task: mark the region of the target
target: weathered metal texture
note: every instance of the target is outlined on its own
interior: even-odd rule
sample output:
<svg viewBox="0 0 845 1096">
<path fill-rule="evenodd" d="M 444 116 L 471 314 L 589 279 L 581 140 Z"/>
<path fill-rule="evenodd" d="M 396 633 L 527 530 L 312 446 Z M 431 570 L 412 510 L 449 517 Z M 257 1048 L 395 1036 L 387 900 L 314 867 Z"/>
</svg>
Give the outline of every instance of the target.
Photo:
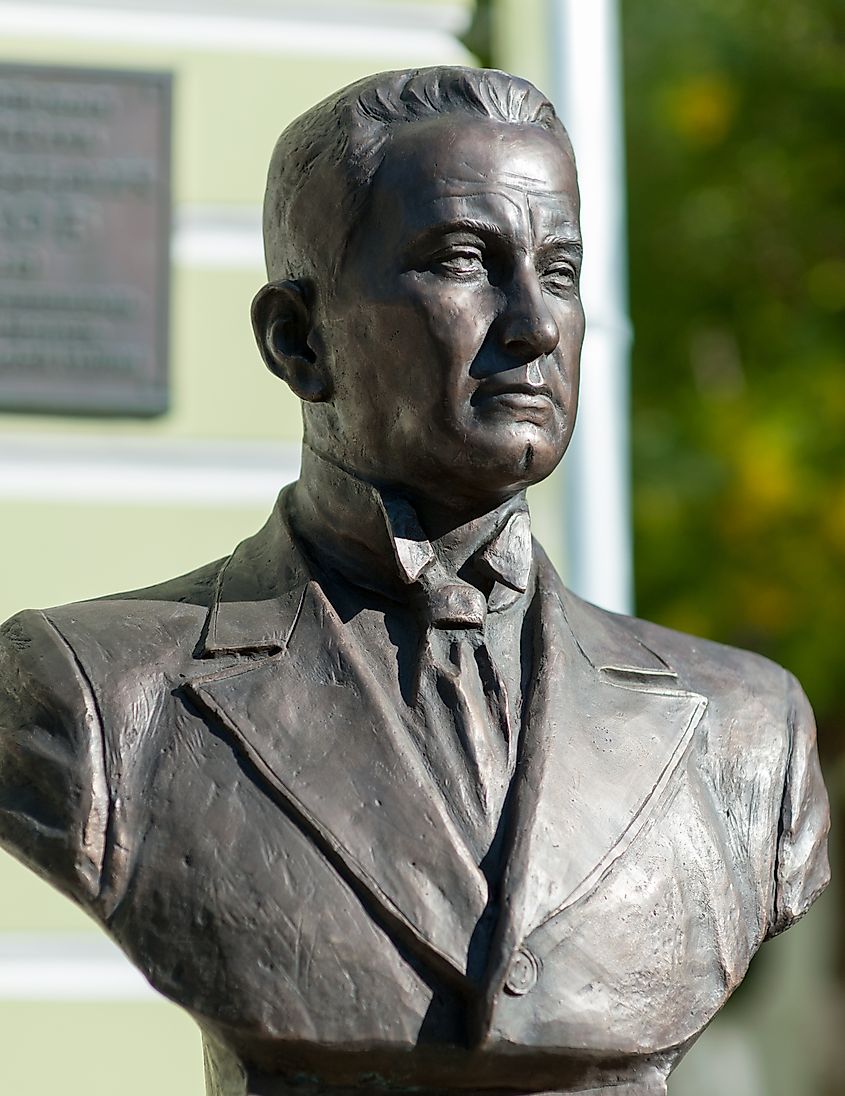
<svg viewBox="0 0 845 1096">
<path fill-rule="evenodd" d="M 266 526 L 223 559 L 153 588 L 12 618 L 0 635 L 0 842 L 99 920 L 156 988 L 192 1013 L 204 1033 L 208 1090 L 214 1096 L 343 1096 L 360 1090 L 426 1093 L 552 1092 L 660 1096 L 671 1070 L 739 984 L 760 944 L 800 919 L 827 883 L 828 810 L 809 705 L 794 677 L 765 659 L 597 608 L 569 593 L 530 534 L 524 492 L 562 459 L 574 426 L 582 329 L 577 183 L 569 141 L 549 105 L 531 85 L 499 73 L 440 69 L 374 76 L 314 108 L 282 135 L 271 166 L 265 225 L 270 282 L 256 297 L 252 321 L 265 362 L 303 401 L 305 429 L 301 478 L 283 493 Z"/>
</svg>

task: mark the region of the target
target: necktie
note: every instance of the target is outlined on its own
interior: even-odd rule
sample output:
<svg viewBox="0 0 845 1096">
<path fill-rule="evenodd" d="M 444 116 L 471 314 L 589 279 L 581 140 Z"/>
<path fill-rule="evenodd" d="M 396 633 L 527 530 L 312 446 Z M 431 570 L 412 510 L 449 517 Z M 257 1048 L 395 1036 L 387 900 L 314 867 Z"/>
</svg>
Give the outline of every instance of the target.
<svg viewBox="0 0 845 1096">
<path fill-rule="evenodd" d="M 422 633 L 415 672 L 413 702 L 419 716 L 418 745 L 445 800 L 481 863 L 494 842 L 515 762 L 516 739 L 506 685 L 484 638 L 488 611 L 502 612 L 520 598 L 528 587 L 532 563 L 530 523 L 526 509 L 518 508 L 494 537 L 474 554 L 470 562 L 481 580 L 490 585 L 489 598 L 476 586 L 457 577 L 439 556 L 421 528 L 416 513 L 405 497 L 386 490 L 375 496 L 386 521 L 398 569 L 421 612 Z"/>
<path fill-rule="evenodd" d="M 510 779 L 513 739 L 507 690 L 483 638 L 488 606 L 484 594 L 469 583 L 458 582 L 436 583 L 436 574 L 428 574 L 425 586 L 424 630 L 417 669 L 415 701 L 426 728 L 425 748 L 432 761 L 433 772 L 448 774 L 444 795 L 481 862 L 495 837 Z"/>
</svg>

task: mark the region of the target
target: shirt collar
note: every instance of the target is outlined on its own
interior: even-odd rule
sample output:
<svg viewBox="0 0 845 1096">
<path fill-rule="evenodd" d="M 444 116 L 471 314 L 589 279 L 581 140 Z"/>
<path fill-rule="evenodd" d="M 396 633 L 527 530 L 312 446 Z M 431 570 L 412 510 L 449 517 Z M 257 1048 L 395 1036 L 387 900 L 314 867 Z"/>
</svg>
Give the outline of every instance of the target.
<svg viewBox="0 0 845 1096">
<path fill-rule="evenodd" d="M 401 599 L 411 587 L 428 592 L 456 579 L 455 568 L 471 558 L 474 569 L 494 583 L 487 604 L 492 611 L 505 608 L 519 598 L 529 586 L 533 563 L 530 520 L 524 494 L 517 495 L 472 524 L 458 557 L 427 537 L 412 503 L 398 491 L 376 487 L 304 447 L 301 477 L 294 490 L 291 505 L 292 524 L 319 563 L 330 566 L 358 584 Z"/>
</svg>

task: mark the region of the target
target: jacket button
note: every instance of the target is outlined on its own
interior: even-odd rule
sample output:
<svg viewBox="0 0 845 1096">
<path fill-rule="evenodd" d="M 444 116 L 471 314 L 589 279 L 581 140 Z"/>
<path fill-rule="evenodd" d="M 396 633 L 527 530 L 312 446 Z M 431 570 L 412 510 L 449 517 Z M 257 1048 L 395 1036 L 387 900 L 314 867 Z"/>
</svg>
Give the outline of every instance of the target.
<svg viewBox="0 0 845 1096">
<path fill-rule="evenodd" d="M 527 949 L 521 948 L 514 954 L 505 982 L 506 991 L 515 996 L 522 996 L 528 993 L 536 984 L 539 972 L 538 962 L 535 956 Z"/>
</svg>

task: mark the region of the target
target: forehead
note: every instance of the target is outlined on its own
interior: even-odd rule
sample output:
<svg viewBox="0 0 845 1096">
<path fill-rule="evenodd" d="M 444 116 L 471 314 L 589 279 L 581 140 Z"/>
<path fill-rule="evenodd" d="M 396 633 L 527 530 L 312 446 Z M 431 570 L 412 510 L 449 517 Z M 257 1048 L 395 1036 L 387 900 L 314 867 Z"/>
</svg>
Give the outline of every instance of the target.
<svg viewBox="0 0 845 1096">
<path fill-rule="evenodd" d="M 384 209 L 391 205 L 393 215 L 408 228 L 444 220 L 482 215 L 508 225 L 527 219 L 542 222 L 548 231 L 564 229 L 578 230 L 578 193 L 575 166 L 565 145 L 552 133 L 536 125 L 503 123 L 458 112 L 403 126 L 391 140 L 373 186 L 374 207 Z"/>
</svg>

